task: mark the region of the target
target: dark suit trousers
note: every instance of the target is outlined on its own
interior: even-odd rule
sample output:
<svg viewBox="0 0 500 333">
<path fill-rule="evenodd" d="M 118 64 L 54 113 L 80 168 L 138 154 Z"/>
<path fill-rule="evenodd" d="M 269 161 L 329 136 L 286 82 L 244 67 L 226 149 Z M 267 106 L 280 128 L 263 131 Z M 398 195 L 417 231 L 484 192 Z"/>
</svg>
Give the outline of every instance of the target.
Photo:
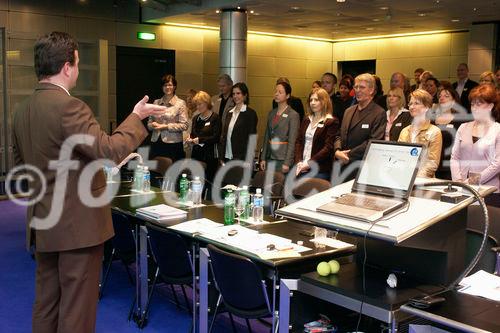
<svg viewBox="0 0 500 333">
<path fill-rule="evenodd" d="M 96 314 L 98 297 L 100 272 L 104 246 L 101 244 L 93 247 L 57 252 L 36 252 L 37 267 L 36 272 L 36 293 L 33 309 L 32 328 L 34 333 L 64 333 L 68 332 L 75 333 L 90 333 L 95 331 Z"/>
</svg>

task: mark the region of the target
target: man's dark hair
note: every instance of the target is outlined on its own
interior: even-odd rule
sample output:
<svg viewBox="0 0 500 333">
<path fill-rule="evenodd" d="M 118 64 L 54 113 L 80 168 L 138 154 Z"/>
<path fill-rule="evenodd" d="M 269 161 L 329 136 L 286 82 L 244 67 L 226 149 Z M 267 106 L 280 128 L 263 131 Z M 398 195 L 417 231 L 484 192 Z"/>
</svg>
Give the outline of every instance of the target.
<svg viewBox="0 0 500 333">
<path fill-rule="evenodd" d="M 338 80 L 336 75 L 330 72 L 327 72 L 322 75 L 323 76 L 329 76 L 333 79 L 334 83 L 335 84 L 336 84 Z"/>
<path fill-rule="evenodd" d="M 74 40 L 72 36 L 64 32 L 51 32 L 51 33 L 41 37 L 36 42 L 34 48 L 34 58 L 35 70 L 38 81 L 57 74 L 60 72 L 66 62 L 69 62 L 71 66 L 75 64 L 75 50 L 78 50 L 78 43 Z"/>
</svg>

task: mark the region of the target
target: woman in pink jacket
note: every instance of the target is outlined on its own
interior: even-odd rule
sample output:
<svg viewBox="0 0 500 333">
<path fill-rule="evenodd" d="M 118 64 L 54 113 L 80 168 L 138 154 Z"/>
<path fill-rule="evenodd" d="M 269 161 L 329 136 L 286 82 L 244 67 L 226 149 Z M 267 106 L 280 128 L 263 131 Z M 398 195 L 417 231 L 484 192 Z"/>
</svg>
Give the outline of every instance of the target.
<svg viewBox="0 0 500 333">
<path fill-rule="evenodd" d="M 455 139 L 451 157 L 451 165 L 452 179 L 455 181 L 461 181 L 476 184 L 487 185 L 496 187 L 496 192 L 485 198 L 486 203 L 500 208 L 500 124 L 495 121 L 497 114 L 498 98 L 494 87 L 487 85 L 478 86 L 472 90 L 469 96 L 471 103 L 471 107 L 474 120 L 463 124 L 459 127 Z"/>
</svg>

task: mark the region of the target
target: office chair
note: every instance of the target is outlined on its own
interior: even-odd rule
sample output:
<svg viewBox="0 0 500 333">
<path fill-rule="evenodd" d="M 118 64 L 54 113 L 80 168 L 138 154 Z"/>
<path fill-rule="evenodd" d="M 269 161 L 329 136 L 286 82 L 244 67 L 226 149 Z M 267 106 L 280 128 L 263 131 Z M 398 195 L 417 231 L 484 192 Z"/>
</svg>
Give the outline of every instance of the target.
<svg viewBox="0 0 500 333">
<path fill-rule="evenodd" d="M 149 293 L 148 301 L 145 308 L 145 314 L 144 318 L 147 319 L 152 295 L 159 278 L 165 283 L 169 285 L 171 289 L 177 306 L 180 307 L 175 290 L 173 285 L 180 285 L 188 311 L 191 313 L 191 310 L 185 289 L 185 285 L 192 285 L 193 273 L 193 257 L 190 249 L 186 241 L 178 234 L 164 229 L 160 229 L 152 226 L 147 226 L 148 234 L 150 241 L 152 253 L 156 263 L 157 267 Z M 143 327 L 146 322 L 139 323 L 139 327 Z"/>
<path fill-rule="evenodd" d="M 320 192 L 327 190 L 331 188 L 331 184 L 327 180 L 316 178 L 307 178 L 301 181 L 301 183 L 292 190 L 292 194 L 299 199 L 305 198 L 306 196 L 311 195 L 315 190 L 315 193 Z"/>
<path fill-rule="evenodd" d="M 274 172 L 270 181 L 267 181 L 266 176 L 266 172 L 261 170 L 257 172 L 252 179 L 250 185 L 252 189 L 258 188 L 262 189 L 265 197 L 270 199 L 269 205 L 265 207 L 267 212 L 271 215 L 274 215 L 275 210 L 279 209 L 283 203 L 283 191 L 285 179 L 285 175 L 281 172 Z"/>
<path fill-rule="evenodd" d="M 483 270 L 490 273 L 499 275 L 500 271 L 500 247 L 498 247 L 498 241 L 490 235 L 488 237 L 488 242 L 486 245 L 485 250 L 481 258 L 476 266 L 472 270 L 469 274 L 470 275 L 480 270 Z M 466 236 L 466 264 L 470 263 L 473 258 L 477 252 L 481 244 L 483 237 L 483 233 L 484 232 L 468 228 Z"/>
<path fill-rule="evenodd" d="M 467 228 L 478 230 L 482 230 L 484 225 L 484 218 L 481 207 L 478 205 L 471 205 L 468 207 Z M 500 221 L 500 208 L 491 206 L 488 206 L 488 211 L 490 223 L 489 226 L 489 235 L 493 236 L 495 239 L 500 240 L 500 223 L 495 223 L 496 221 Z"/>
<path fill-rule="evenodd" d="M 229 313 L 233 330 L 236 331 L 232 314 L 245 319 L 249 332 L 252 332 L 249 319 L 259 319 L 273 316 L 267 288 L 261 272 L 257 265 L 250 259 L 239 255 L 227 252 L 210 244 L 207 246 L 210 256 L 210 266 L 219 295 L 212 320 L 209 329 L 209 333 L 211 332 L 215 321 L 218 314 L 223 311 Z M 223 310 L 220 308 L 223 304 Z"/>
<path fill-rule="evenodd" d="M 133 229 L 126 215 L 112 210 L 112 218 L 115 235 L 109 242 L 112 248 L 111 253 L 107 259 L 102 280 L 99 287 L 99 299 L 102 298 L 105 286 L 108 280 L 112 263 L 115 259 L 119 259 L 123 264 L 126 270 L 130 282 L 133 284 L 133 277 L 128 266 L 136 261 L 135 252 L 136 254 L 135 235 Z"/>
</svg>

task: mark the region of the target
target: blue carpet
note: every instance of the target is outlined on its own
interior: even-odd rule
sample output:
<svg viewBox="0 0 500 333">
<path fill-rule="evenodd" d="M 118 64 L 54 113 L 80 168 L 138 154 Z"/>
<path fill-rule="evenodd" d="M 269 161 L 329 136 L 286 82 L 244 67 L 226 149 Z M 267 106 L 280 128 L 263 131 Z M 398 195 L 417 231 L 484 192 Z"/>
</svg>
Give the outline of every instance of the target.
<svg viewBox="0 0 500 333">
<path fill-rule="evenodd" d="M 0 274 L 0 332 L 21 333 L 31 332 L 31 315 L 34 292 L 35 263 L 25 249 L 25 219 L 26 209 L 9 201 L 0 201 L 0 266 L 3 270 Z M 157 288 L 152 299 L 148 325 L 142 330 L 138 329 L 135 323 L 127 321 L 128 312 L 134 296 L 134 286 L 130 284 L 125 269 L 121 263 L 117 262 L 112 265 L 109 280 L 98 308 L 96 332 L 118 332 L 122 333 L 135 332 L 189 332 L 191 321 L 190 315 L 184 309 L 179 309 L 172 302 L 170 292 L 164 288 Z M 219 333 L 231 332 L 229 321 L 226 316 L 220 315 L 212 332 Z M 269 331 L 262 325 L 252 320 L 252 327 L 256 333 Z M 237 321 L 238 331 L 246 332 L 246 328 Z"/>
</svg>

